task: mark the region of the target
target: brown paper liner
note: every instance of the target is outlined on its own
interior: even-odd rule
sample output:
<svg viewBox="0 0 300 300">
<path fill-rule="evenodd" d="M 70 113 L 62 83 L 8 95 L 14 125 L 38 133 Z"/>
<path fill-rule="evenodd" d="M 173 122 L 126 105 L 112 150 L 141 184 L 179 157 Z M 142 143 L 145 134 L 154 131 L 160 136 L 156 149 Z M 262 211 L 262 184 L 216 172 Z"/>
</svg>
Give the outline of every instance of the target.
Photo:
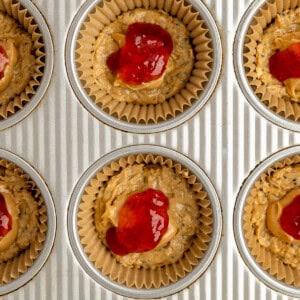
<svg viewBox="0 0 300 300">
<path fill-rule="evenodd" d="M 13 163 L 0 158 L 0 167 L 10 171 L 14 173 L 17 177 L 21 178 L 26 181 L 30 189 L 32 195 L 35 200 L 38 204 L 38 228 L 35 240 L 25 249 L 19 253 L 19 255 L 11 259 L 6 262 L 0 263 L 0 284 L 8 283 L 19 277 L 20 275 L 24 273 L 31 267 L 35 260 L 38 256 L 43 247 L 44 242 L 46 238 L 47 228 L 47 210 L 45 205 L 44 200 L 38 188 L 29 176 L 21 169 Z"/>
<path fill-rule="evenodd" d="M 22 7 L 20 3 L 13 0 L 0 0 L 0 11 L 5 13 L 16 20 L 31 35 L 33 43 L 33 51 L 35 58 L 35 62 L 34 73 L 31 78 L 27 86 L 22 93 L 6 104 L 0 105 L 0 120 L 7 119 L 11 115 L 22 109 L 31 98 L 35 95 L 37 90 L 39 86 L 43 75 L 43 71 L 45 64 L 45 59 L 44 42 L 41 34 L 37 25 L 27 9 Z"/>
<path fill-rule="evenodd" d="M 255 198 L 258 192 L 257 188 L 255 183 L 246 200 L 244 208 L 243 223 L 244 235 L 251 253 L 256 260 L 264 270 L 268 272 L 272 276 L 274 276 L 278 280 L 290 285 L 294 285 L 296 287 L 300 288 L 300 270 L 289 265 L 285 263 L 268 249 L 264 247 L 259 243 L 255 234 L 251 218 L 254 205 Z M 291 166 L 300 163 L 300 155 L 295 156 L 286 158 L 270 167 L 263 173 L 257 181 L 258 183 L 261 179 L 263 181 L 275 171 L 287 166 Z"/>
<path fill-rule="evenodd" d="M 135 0 L 126 2 L 122 0 L 113 0 L 111 1 L 103 1 L 101 6 L 96 6 L 94 10 L 89 14 L 80 31 L 80 36 L 77 41 L 76 60 L 79 77 L 83 86 L 93 101 L 102 109 L 111 115 L 127 122 L 140 123 L 156 123 L 169 118 L 173 118 L 179 113 L 183 112 L 186 108 L 191 106 L 204 89 L 211 73 L 212 54 L 211 41 L 208 30 L 204 22 L 199 15 L 190 4 L 186 4 L 183 0 L 169 0 L 161 1 Z M 146 105 L 121 102 L 114 99 L 104 91 L 99 89 L 94 79 L 92 61 L 91 57 L 93 56 L 95 42 L 101 31 L 106 25 L 112 22 L 123 12 L 141 7 L 144 8 L 163 10 L 172 16 L 178 18 L 187 28 L 191 39 L 195 57 L 194 66 L 189 80 L 185 87 L 177 94 L 162 103 Z"/>
<path fill-rule="evenodd" d="M 197 181 L 196 176 L 192 174 L 180 164 L 170 159 L 150 154 L 139 154 L 125 157 L 111 163 L 98 172 L 86 188 L 80 203 L 78 213 L 78 231 L 84 250 L 97 269 L 112 280 L 116 281 L 129 287 L 146 288 L 156 288 L 170 284 L 185 276 L 186 273 L 191 272 L 194 266 L 197 265 L 205 253 L 211 240 L 211 236 L 213 229 L 213 218 L 211 204 L 201 183 Z M 183 254 L 182 258 L 175 263 L 152 269 L 133 267 L 125 267 L 117 261 L 110 251 L 102 242 L 95 227 L 94 218 L 94 205 L 99 190 L 113 175 L 118 173 L 123 169 L 136 163 L 155 164 L 162 166 L 166 166 L 173 169 L 175 173 L 183 177 L 189 184 L 191 191 L 195 194 L 200 212 L 200 223 L 199 230 L 195 236 L 187 251 Z"/>
<path fill-rule="evenodd" d="M 288 99 L 284 99 L 275 94 L 273 94 L 267 89 L 265 84 L 257 77 L 256 68 L 256 48 L 265 29 L 270 25 L 277 14 L 289 9 L 294 9 L 300 6 L 300 2 L 296 0 L 291 0 L 287 1 L 283 0 L 277 0 L 273 1 L 266 1 L 266 4 L 261 8 L 258 11 L 249 27 L 245 40 L 244 51 L 244 58 L 245 62 L 244 64 L 246 75 L 251 86 L 256 94 L 266 106 L 280 115 L 288 119 L 291 119 L 298 122 L 300 118 L 300 103 L 295 102 Z"/>
</svg>

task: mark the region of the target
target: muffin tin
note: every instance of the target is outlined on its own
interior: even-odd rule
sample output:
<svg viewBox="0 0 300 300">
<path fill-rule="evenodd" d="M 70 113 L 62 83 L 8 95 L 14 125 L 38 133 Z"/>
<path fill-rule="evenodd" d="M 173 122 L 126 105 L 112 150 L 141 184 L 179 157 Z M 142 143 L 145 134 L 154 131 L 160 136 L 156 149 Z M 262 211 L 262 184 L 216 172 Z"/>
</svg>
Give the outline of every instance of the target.
<svg viewBox="0 0 300 300">
<path fill-rule="evenodd" d="M 220 2 L 211 0 L 191 2 L 201 15 L 210 29 L 216 56 L 211 79 L 197 104 L 175 118 L 157 125 L 146 125 L 138 126 L 99 115 L 83 90 L 75 72 L 74 51 L 76 37 L 86 15 L 98 1 L 53 1 L 39 0 L 33 1 L 21 0 L 22 5 L 29 8 L 40 28 L 45 40 L 48 63 L 44 75 L 38 99 L 31 102 L 34 107 L 26 106 L 27 113 L 15 121 L 12 117 L 7 125 L 3 125 L 0 135 L 1 147 L 17 154 L 38 169 L 52 194 L 57 213 L 49 200 L 53 223 L 46 253 L 42 252 L 39 258 L 40 264 L 26 272 L 22 280 L 0 287 L 0 294 L 7 294 L 4 299 L 100 299 L 124 299 L 120 294 L 131 297 L 163 297 L 169 294 L 168 299 L 270 299 L 287 300 L 289 296 L 300 297 L 298 291 L 274 282 L 258 267 L 254 265 L 244 246 L 242 233 L 239 229 L 243 194 L 266 163 L 278 156 L 280 152 L 263 161 L 266 157 L 284 147 L 300 144 L 298 123 L 282 118 L 268 109 L 254 96 L 244 73 L 242 56 L 245 34 L 255 13 L 265 2 L 260 0 L 238 2 L 233 0 Z M 75 218 L 79 196 L 91 176 L 107 161 L 132 151 L 141 151 L 144 147 L 182 161 L 196 172 L 208 185 L 214 199 L 220 198 L 215 207 L 218 217 L 223 210 L 223 220 L 219 219 L 211 253 L 190 274 L 179 281 L 163 289 L 137 290 L 115 284 L 93 267 L 83 253 L 78 239 Z M 264 162 L 255 169 L 238 194 L 244 180 L 259 161 Z M 57 232 L 54 247 L 51 253 L 55 230 L 55 215 L 57 215 Z M 24 170 L 29 170 L 22 159 L 16 158 Z M 289 155 L 299 147 L 286 149 L 283 153 Z M 41 190 L 52 199 L 43 182 Z M 2 154 L 15 159 L 15 155 L 3 150 Z M 222 61 L 224 67 L 220 82 L 219 81 Z M 140 0 L 129 0 L 135 3 L 140 6 Z M 35 180 L 40 183 L 41 177 L 37 176 Z M 51 76 L 51 84 L 45 94 Z"/>
</svg>

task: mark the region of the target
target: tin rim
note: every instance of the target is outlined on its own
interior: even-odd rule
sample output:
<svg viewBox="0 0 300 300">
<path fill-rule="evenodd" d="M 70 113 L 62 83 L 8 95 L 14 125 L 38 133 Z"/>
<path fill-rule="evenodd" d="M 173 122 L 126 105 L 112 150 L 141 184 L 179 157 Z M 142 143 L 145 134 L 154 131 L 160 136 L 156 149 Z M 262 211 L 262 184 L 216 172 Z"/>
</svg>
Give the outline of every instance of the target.
<svg viewBox="0 0 300 300">
<path fill-rule="evenodd" d="M 73 252 L 84 271 L 94 280 L 105 288 L 127 297 L 144 298 L 157 298 L 173 294 L 185 288 L 199 278 L 206 270 L 212 262 L 217 252 L 221 238 L 222 230 L 222 213 L 219 199 L 214 187 L 208 177 L 202 169 L 187 157 L 175 151 L 164 147 L 152 145 L 135 145 L 116 150 L 100 158 L 88 168 L 78 181 L 72 193 L 68 209 L 67 224 L 69 239 Z M 150 153 L 171 158 L 172 160 L 177 161 L 190 170 L 199 180 L 203 184 L 204 188 L 208 194 L 210 199 L 214 218 L 212 238 L 209 246 L 199 264 L 194 267 L 192 271 L 174 283 L 164 287 L 148 289 L 131 288 L 113 281 L 99 271 L 89 259 L 85 253 L 78 234 L 77 225 L 77 214 L 80 201 L 86 187 L 99 170 L 108 164 L 122 157 L 141 153 Z"/>
<path fill-rule="evenodd" d="M 25 118 L 34 110 L 41 100 L 46 91 L 48 86 L 50 82 L 51 76 L 53 69 L 53 45 L 51 35 L 47 24 L 42 15 L 36 6 L 29 0 L 18 0 L 23 7 L 27 9 L 29 13 L 34 19 L 41 33 L 44 42 L 45 56 L 45 64 L 43 73 L 42 78 L 40 84 L 37 89 L 36 94 L 31 97 L 29 102 L 20 110 L 10 116 L 6 119 L 0 121 L 0 130 L 3 130 L 12 126 L 16 124 Z"/>
<path fill-rule="evenodd" d="M 102 0 L 89 0 L 82 5 L 75 16 L 70 26 L 67 37 L 65 48 L 65 59 L 67 74 L 72 88 L 75 94 L 83 106 L 97 119 L 114 128 L 124 131 L 136 133 L 152 133 L 167 130 L 176 127 L 190 119 L 194 115 L 203 107 L 210 98 L 215 89 L 220 77 L 222 62 L 222 45 L 218 29 L 215 21 L 208 9 L 202 1 L 193 0 L 189 0 L 189 2 L 196 11 L 200 12 L 201 16 L 208 28 L 212 40 L 213 58 L 212 68 L 210 77 L 199 97 L 191 106 L 173 118 L 153 124 L 139 124 L 123 121 L 107 113 L 97 106 L 88 95 L 81 83 L 76 69 L 75 56 L 76 43 L 79 32 L 83 22 L 87 16 L 98 3 L 101 3 Z"/>
<path fill-rule="evenodd" d="M 275 290 L 292 297 L 300 297 L 300 289 L 282 282 L 270 275 L 267 271 L 263 270 L 252 255 L 245 239 L 243 232 L 243 212 L 245 203 L 248 195 L 255 182 L 259 179 L 260 175 L 268 168 L 287 157 L 300 154 L 300 145 L 288 147 L 273 154 L 260 163 L 253 169 L 244 182 L 238 194 L 234 210 L 233 223 L 234 234 L 238 251 L 247 266 L 250 270 L 258 279 L 263 281 L 266 285 Z"/>
<path fill-rule="evenodd" d="M 248 80 L 245 72 L 243 56 L 244 45 L 245 41 L 245 37 L 250 25 L 258 11 L 267 1 L 263 0 L 257 0 L 252 3 L 248 8 L 240 21 L 235 37 L 234 41 L 233 50 L 233 59 L 235 74 L 239 85 L 244 95 L 248 101 L 258 113 L 274 124 L 286 129 L 294 131 L 300 131 L 300 122 L 293 121 L 285 118 L 268 108 L 254 92 Z"/>
<path fill-rule="evenodd" d="M 51 253 L 54 242 L 56 230 L 56 216 L 55 209 L 52 197 L 48 188 L 46 184 L 36 170 L 24 160 L 18 156 L 4 149 L 0 149 L 0 158 L 2 158 L 13 163 L 23 170 L 33 180 L 43 196 L 44 202 L 46 206 L 47 210 L 47 232 L 45 241 L 43 244 L 43 248 L 40 252 L 38 256 L 34 261 L 33 265 L 24 273 L 22 274 L 16 279 L 6 284 L 0 285 L 0 295 L 6 294 L 16 290 L 31 280 L 41 269 L 45 263 Z"/>
</svg>

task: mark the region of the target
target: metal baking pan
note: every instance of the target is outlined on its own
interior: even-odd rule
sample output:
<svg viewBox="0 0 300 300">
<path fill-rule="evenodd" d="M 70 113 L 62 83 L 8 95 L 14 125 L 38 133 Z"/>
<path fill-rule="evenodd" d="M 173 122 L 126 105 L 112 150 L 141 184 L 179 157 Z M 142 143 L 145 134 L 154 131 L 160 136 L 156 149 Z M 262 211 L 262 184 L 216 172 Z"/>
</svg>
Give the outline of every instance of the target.
<svg viewBox="0 0 300 300">
<path fill-rule="evenodd" d="M 54 47 L 54 68 L 49 86 L 37 107 L 25 118 L 13 126 L 0 131 L 0 147 L 16 154 L 26 161 L 38 171 L 51 192 L 56 209 L 57 227 L 53 250 L 44 265 L 32 280 L 20 288 L 5 295 L 3 299 L 13 300 L 30 299 L 34 300 L 47 299 L 81 300 L 88 299 L 107 299 L 116 300 L 126 299 L 95 281 L 79 264 L 69 241 L 67 226 L 67 212 L 72 193 L 80 177 L 94 162 L 118 148 L 141 144 L 149 144 L 166 147 L 185 155 L 197 164 L 207 175 L 218 193 L 223 210 L 223 236 L 215 258 L 205 272 L 191 284 L 175 294 L 164 299 L 172 300 L 201 299 L 222 299 L 287 300 L 289 297 L 269 287 L 258 279 L 247 267 L 240 255 L 235 242 L 233 231 L 233 214 L 236 197 L 244 180 L 255 165 L 273 153 L 285 147 L 300 143 L 300 133 L 281 128 L 256 112 L 246 99 L 235 78 L 232 55 L 234 39 L 240 21 L 249 5 L 256 6 L 261 1 L 241 0 L 218 1 L 208 0 L 203 1 L 218 24 L 223 46 L 223 70 L 219 84 L 204 106 L 198 112 L 172 127 L 158 133 L 150 131 L 143 134 L 134 132 L 130 133 L 119 130 L 101 122 L 82 106 L 71 86 L 65 66 L 67 62 L 65 58 L 66 41 L 71 24 L 81 7 L 90 3 L 82 0 L 66 1 L 58 1 L 35 0 L 29 2 L 36 6 L 43 16 L 50 30 Z"/>
</svg>

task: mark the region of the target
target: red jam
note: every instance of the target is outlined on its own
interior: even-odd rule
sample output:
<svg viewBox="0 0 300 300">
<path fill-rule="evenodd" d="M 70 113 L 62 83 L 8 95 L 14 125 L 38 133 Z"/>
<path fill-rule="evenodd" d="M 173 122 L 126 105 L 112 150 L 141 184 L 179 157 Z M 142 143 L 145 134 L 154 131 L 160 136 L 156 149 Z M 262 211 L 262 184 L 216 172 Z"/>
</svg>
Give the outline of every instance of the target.
<svg viewBox="0 0 300 300">
<path fill-rule="evenodd" d="M 7 67 L 9 61 L 8 56 L 5 50 L 0 46 L 0 79 L 2 79 L 4 75 L 5 68 Z"/>
<path fill-rule="evenodd" d="M 285 50 L 276 53 L 271 56 L 269 60 L 269 65 L 270 73 L 277 79 L 282 82 L 290 78 L 300 78 L 300 43 L 296 43 L 291 45 Z"/>
<path fill-rule="evenodd" d="M 291 202 L 290 204 L 283 208 L 282 213 L 280 217 L 280 225 L 283 230 L 288 234 L 294 238 L 298 240 L 300 240 L 300 195 L 297 195 Z"/>
<path fill-rule="evenodd" d="M 137 22 L 129 25 L 126 34 L 126 40 L 124 46 L 109 56 L 107 60 L 107 64 L 110 70 L 117 73 L 122 81 L 131 84 L 135 85 L 148 82 L 159 78 L 165 70 L 168 60 L 173 48 L 172 38 L 168 32 L 158 25 L 149 23 L 141 23 Z"/>
<path fill-rule="evenodd" d="M 12 226 L 12 219 L 7 209 L 6 202 L 4 197 L 0 192 L 0 237 L 3 237 L 11 230 Z"/>
<path fill-rule="evenodd" d="M 131 195 L 122 207 L 119 213 L 119 218 L 118 227 L 111 227 L 106 234 L 106 240 L 112 252 L 119 255 L 125 255 L 131 253 L 139 253 L 153 249 L 159 242 L 167 230 L 169 221 L 167 210 L 169 206 L 168 198 L 159 190 L 147 189 L 145 191 Z"/>
</svg>

